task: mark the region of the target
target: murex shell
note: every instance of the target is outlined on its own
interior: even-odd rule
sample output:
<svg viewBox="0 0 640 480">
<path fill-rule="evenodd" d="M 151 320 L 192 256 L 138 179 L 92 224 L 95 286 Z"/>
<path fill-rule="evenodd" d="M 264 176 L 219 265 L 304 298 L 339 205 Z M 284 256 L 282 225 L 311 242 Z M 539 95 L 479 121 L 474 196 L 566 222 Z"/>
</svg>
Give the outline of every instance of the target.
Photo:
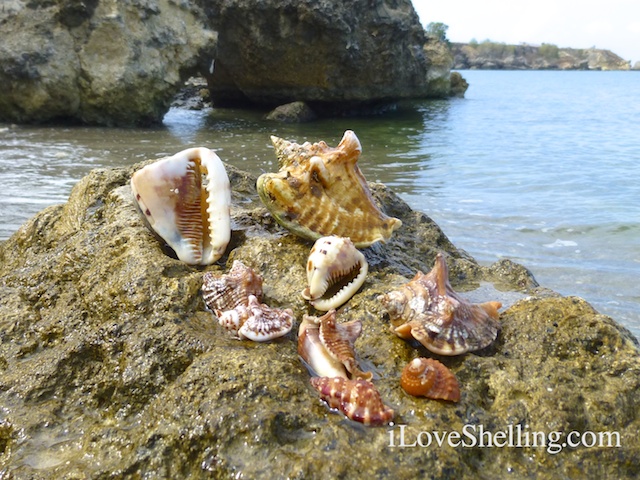
<svg viewBox="0 0 640 480">
<path fill-rule="evenodd" d="M 384 404 L 377 389 L 371 382 L 361 379 L 347 379 L 340 377 L 331 378 L 325 377 L 312 377 L 309 382 L 318 392 L 321 398 L 326 401 L 329 407 L 337 409 L 350 419 L 368 425 L 383 425 L 388 423 L 393 419 L 394 410 Z"/>
<path fill-rule="evenodd" d="M 247 305 L 239 305 L 235 309 L 224 311 L 215 311 L 221 326 L 240 339 L 247 339 L 260 342 L 274 339 L 280 337 L 289 333 L 292 327 L 294 317 L 291 309 L 283 309 L 272 308 L 265 304 L 260 303 L 255 295 L 249 295 Z"/>
<path fill-rule="evenodd" d="M 348 378 L 349 374 L 354 377 L 371 379 L 373 375 L 369 372 L 362 372 L 359 368 L 355 355 L 354 346 L 355 341 L 361 333 L 362 325 L 359 319 L 340 324 L 336 322 L 337 312 L 333 309 L 320 317 L 313 317 L 305 315 L 299 329 L 298 340 L 298 354 L 311 368 L 316 375 L 323 377 L 339 377 Z"/>
<path fill-rule="evenodd" d="M 254 295 L 260 302 L 262 298 L 262 279 L 260 275 L 240 261 L 236 260 L 232 263 L 232 267 L 227 274 L 217 276 L 210 272 L 206 272 L 203 276 L 203 284 L 202 288 L 203 298 L 208 308 L 214 311 L 224 311 L 233 309 L 241 305 L 247 305 L 249 295 Z"/>
<path fill-rule="evenodd" d="M 208 271 L 203 276 L 203 284 L 202 288 L 203 298 L 207 307 L 215 313 L 221 326 L 238 338 L 256 341 L 268 341 L 286 335 L 292 328 L 294 316 L 291 309 L 284 310 L 270 307 L 260 301 L 262 297 L 262 278 L 252 269 L 236 259 L 227 274 L 217 276 Z"/>
<path fill-rule="evenodd" d="M 144 167 L 133 174 L 131 184 L 134 196 L 141 210 L 145 215 L 152 229 L 175 251 L 178 258 L 185 263 L 197 265 L 208 265 L 219 259 L 224 253 L 230 239 L 230 217 L 231 187 L 225 168 L 218 156 L 206 147 L 188 149 Z M 205 185 L 201 178 L 205 174 Z"/>
<path fill-rule="evenodd" d="M 404 367 L 401 377 L 401 387 L 409 394 L 415 396 L 422 396 L 434 399 L 439 399 L 456 402 L 460 400 L 460 391 L 458 382 L 455 376 L 447 367 L 437 360 L 429 358 L 415 358 Z"/>
<path fill-rule="evenodd" d="M 333 236 L 318 238 L 311 251 L 307 264 L 307 276 L 309 286 L 302 292 L 302 296 L 312 304 L 317 310 L 326 311 L 340 306 L 349 300 L 358 290 L 364 282 L 368 271 L 368 264 L 363 254 L 357 250 L 349 238 Z"/>
<path fill-rule="evenodd" d="M 361 145 L 354 132 L 347 130 L 337 147 L 330 147 L 323 141 L 312 144 L 308 142 L 301 145 L 271 136 L 281 170 L 277 173 L 265 173 L 258 178 L 257 187 L 262 202 L 281 225 L 304 238 L 315 240 L 323 236 L 334 235 L 350 238 L 357 247 L 366 247 L 378 241 L 387 241 L 394 230 L 400 227 L 402 222 L 381 212 L 374 202 L 365 178 L 356 163 L 362 151 Z"/>
<path fill-rule="evenodd" d="M 420 272 L 409 282 L 398 289 L 377 297 L 388 312 L 395 332 L 401 338 L 415 338 L 432 352 L 443 355 L 457 355 L 484 348 L 493 342 L 497 336 L 500 327 L 498 321 L 501 302 L 488 302 L 480 304 L 472 304 L 453 290 L 448 279 L 448 269 L 443 255 L 439 252 L 432 270 L 426 275 Z"/>
</svg>

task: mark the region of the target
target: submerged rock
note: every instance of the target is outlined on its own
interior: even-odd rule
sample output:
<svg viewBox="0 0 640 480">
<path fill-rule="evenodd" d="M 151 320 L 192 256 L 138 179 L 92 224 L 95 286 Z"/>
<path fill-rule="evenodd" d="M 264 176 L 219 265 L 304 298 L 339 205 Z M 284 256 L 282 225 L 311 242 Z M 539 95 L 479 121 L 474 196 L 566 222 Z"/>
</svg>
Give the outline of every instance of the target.
<svg viewBox="0 0 640 480">
<path fill-rule="evenodd" d="M 506 260 L 484 268 L 452 244 L 430 218 L 412 210 L 384 185 L 371 184 L 374 197 L 386 214 L 400 218 L 404 224 L 387 243 L 364 249 L 371 272 L 360 291 L 338 313 L 340 321 L 361 320 L 364 330 L 354 346 L 363 369 L 372 371 L 383 401 L 397 412 L 393 426 L 368 429 L 328 410 L 309 384 L 309 374 L 297 356 L 296 331 L 304 313 L 314 313 L 299 293 L 306 283 L 305 264 L 312 244 L 285 232 L 262 207 L 255 190 L 255 177 L 227 166 L 233 188 L 232 237 L 226 256 L 210 267 L 191 267 L 179 261 L 148 229 L 133 200 L 128 180 L 136 167 L 93 171 L 75 186 L 67 203 L 42 210 L 0 247 L 0 470 L 17 478 L 153 477 L 158 478 L 255 477 L 342 477 L 357 471 L 361 476 L 404 478 L 461 478 L 470 473 L 481 478 L 522 477 L 630 477 L 640 474 L 639 415 L 640 361 L 637 341 L 620 325 L 600 314 L 579 298 L 565 298 L 539 288 L 525 268 Z M 376 296 L 406 282 L 418 269 L 429 271 L 438 250 L 448 253 L 452 286 L 467 296 L 505 302 L 498 340 L 484 350 L 454 358 L 436 357 L 457 376 L 462 396 L 457 404 L 410 397 L 400 387 L 401 370 L 413 357 L 436 356 L 395 336 Z M 291 333 L 269 344 L 232 339 L 205 308 L 200 291 L 204 271 L 226 272 L 234 260 L 240 260 L 263 275 L 264 300 L 273 307 L 292 308 L 297 320 Z M 620 447 L 568 447 L 559 453 L 547 446 L 487 447 L 487 436 L 478 444 L 480 431 L 544 432 L 545 442 L 551 432 L 618 432 Z M 462 439 L 476 446 L 437 445 L 434 432 L 468 432 Z M 494 298 L 495 286 L 504 297 Z"/>
</svg>

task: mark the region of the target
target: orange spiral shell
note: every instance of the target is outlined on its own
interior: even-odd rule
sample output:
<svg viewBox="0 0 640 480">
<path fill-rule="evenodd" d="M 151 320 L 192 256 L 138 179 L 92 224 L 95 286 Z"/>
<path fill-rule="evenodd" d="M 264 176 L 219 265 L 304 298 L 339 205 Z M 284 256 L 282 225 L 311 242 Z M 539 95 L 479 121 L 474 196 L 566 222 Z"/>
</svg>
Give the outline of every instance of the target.
<svg viewBox="0 0 640 480">
<path fill-rule="evenodd" d="M 444 365 L 440 362 L 436 360 L 428 358 L 416 358 L 404 367 L 401 378 L 401 386 L 408 394 L 416 396 L 423 396 L 434 399 L 439 399 L 456 402 L 460 400 L 460 392 L 458 382 L 453 373 Z"/>
</svg>

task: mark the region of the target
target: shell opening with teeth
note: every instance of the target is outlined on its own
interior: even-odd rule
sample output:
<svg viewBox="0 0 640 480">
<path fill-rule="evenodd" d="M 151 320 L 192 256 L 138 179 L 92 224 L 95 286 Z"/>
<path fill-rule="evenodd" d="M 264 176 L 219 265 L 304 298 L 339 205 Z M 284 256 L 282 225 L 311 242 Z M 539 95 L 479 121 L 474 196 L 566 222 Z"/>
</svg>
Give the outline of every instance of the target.
<svg viewBox="0 0 640 480">
<path fill-rule="evenodd" d="M 334 235 L 350 238 L 357 247 L 366 247 L 378 241 L 385 241 L 389 239 L 393 231 L 401 226 L 401 220 L 386 216 L 375 204 L 367 183 L 356 163 L 363 149 L 354 132 L 347 130 L 336 148 L 329 147 L 324 141 L 312 144 L 308 142 L 301 145 L 275 137 L 271 137 L 281 169 L 278 173 L 265 173 L 258 178 L 257 187 L 262 202 L 281 225 L 304 238 L 315 240 L 323 236 Z"/>
<path fill-rule="evenodd" d="M 364 282 L 368 271 L 368 264 L 363 254 L 357 250 L 349 238 L 333 236 L 318 238 L 311 251 L 307 264 L 307 276 L 309 286 L 302 292 L 302 296 L 312 304 L 317 310 L 326 311 L 337 308 L 349 300 L 358 290 Z"/>
<path fill-rule="evenodd" d="M 302 359 L 309 365 L 316 375 L 324 377 L 342 377 L 347 378 L 349 374 L 354 377 L 370 380 L 373 376 L 371 372 L 364 372 L 360 370 L 355 356 L 354 343 L 361 333 L 362 325 L 358 319 L 339 324 L 336 322 L 337 312 L 333 309 L 320 317 L 304 316 L 300 328 L 298 338 L 298 352 Z"/>
<path fill-rule="evenodd" d="M 438 399 L 456 402 L 460 400 L 460 391 L 458 382 L 455 376 L 447 367 L 437 360 L 429 358 L 415 358 L 404 367 L 401 377 L 401 387 L 409 394 L 415 396 L 423 396 L 434 399 Z"/>
<path fill-rule="evenodd" d="M 447 266 L 443 255 L 439 253 L 432 270 L 426 275 L 420 272 L 409 282 L 396 290 L 377 297 L 389 314 L 395 333 L 402 338 L 415 338 L 432 352 L 442 355 L 457 355 L 487 347 L 495 340 L 500 329 L 498 309 L 502 306 L 500 302 L 488 302 L 481 304 L 472 304 L 454 291 L 449 283 Z"/>
<path fill-rule="evenodd" d="M 394 410 L 384 404 L 376 387 L 369 381 L 361 379 L 347 379 L 340 377 L 333 378 L 323 377 L 312 377 L 309 382 L 318 392 L 321 398 L 332 408 L 337 409 L 350 419 L 368 425 L 382 425 L 387 424 L 394 418 Z"/>
<path fill-rule="evenodd" d="M 218 156 L 206 147 L 188 149 L 144 167 L 133 174 L 131 184 L 135 200 L 154 231 L 173 249 L 180 260 L 193 265 L 208 265 L 219 259 L 224 253 L 230 239 L 230 217 L 231 187 L 225 168 Z"/>
</svg>

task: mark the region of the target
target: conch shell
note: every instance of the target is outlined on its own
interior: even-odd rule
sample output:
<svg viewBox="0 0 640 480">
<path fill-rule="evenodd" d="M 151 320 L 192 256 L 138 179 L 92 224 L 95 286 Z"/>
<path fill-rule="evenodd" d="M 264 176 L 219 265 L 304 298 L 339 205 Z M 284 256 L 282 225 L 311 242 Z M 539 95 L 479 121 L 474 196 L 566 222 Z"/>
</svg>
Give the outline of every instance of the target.
<svg viewBox="0 0 640 480">
<path fill-rule="evenodd" d="M 356 163 L 363 149 L 354 132 L 347 130 L 338 146 L 334 148 L 330 147 L 323 141 L 312 144 L 307 142 L 301 145 L 271 136 L 280 165 L 279 173 L 265 173 L 258 178 L 257 187 L 261 200 L 279 223 L 301 237 L 313 240 L 330 235 L 349 237 L 357 247 L 366 247 L 378 241 L 387 241 L 394 230 L 400 227 L 402 222 L 398 219 L 389 217 L 380 211 L 374 202 L 366 181 Z"/>
<path fill-rule="evenodd" d="M 415 338 L 432 352 L 443 355 L 457 355 L 484 348 L 493 342 L 497 336 L 500 327 L 498 321 L 501 302 L 488 302 L 480 304 L 472 304 L 454 291 L 449 283 L 447 266 L 443 256 L 439 252 L 432 270 L 426 275 L 420 272 L 409 282 L 398 289 L 378 297 L 390 316 L 394 331 L 401 338 Z"/>
<path fill-rule="evenodd" d="M 394 410 L 384 404 L 377 389 L 371 382 L 361 379 L 347 379 L 340 377 L 333 378 L 323 377 L 311 377 L 310 383 L 318 392 L 321 398 L 327 402 L 329 407 L 337 409 L 350 419 L 368 425 L 383 425 L 388 423 L 393 419 Z"/>
<path fill-rule="evenodd" d="M 262 298 L 262 279 L 260 275 L 240 261 L 236 260 L 232 263 L 232 267 L 227 274 L 217 276 L 210 272 L 206 272 L 203 276 L 203 284 L 202 288 L 203 298 L 208 308 L 214 311 L 218 310 L 223 311 L 234 309 L 240 305 L 247 305 L 249 295 L 254 295 L 260 302 Z"/>
<path fill-rule="evenodd" d="M 261 304 L 255 295 L 249 295 L 247 305 L 240 305 L 234 309 L 225 311 L 215 311 L 221 326 L 240 339 L 247 339 L 259 342 L 268 341 L 285 335 L 291 331 L 294 317 L 291 309 L 283 309 L 272 308 L 265 304 Z"/>
<path fill-rule="evenodd" d="M 224 253 L 230 239 L 230 217 L 231 187 L 225 168 L 218 156 L 206 147 L 188 149 L 144 167 L 134 173 L 131 179 L 131 185 L 135 199 L 148 221 L 152 229 L 175 251 L 178 258 L 186 263 L 196 265 L 208 265 L 219 259 Z M 206 184 L 203 185 L 202 175 L 206 176 Z"/>
<path fill-rule="evenodd" d="M 319 376 L 348 378 L 348 374 L 354 377 L 363 378 L 368 380 L 372 378 L 372 372 L 362 372 L 359 368 L 355 357 L 354 344 L 362 330 L 361 321 L 355 320 L 340 324 L 336 323 L 336 311 L 332 309 L 321 317 L 304 316 L 299 330 L 298 341 L 298 352 L 301 357 L 312 369 Z"/>
<path fill-rule="evenodd" d="M 319 238 L 311 250 L 307 265 L 307 275 L 309 286 L 302 292 L 302 296 L 312 304 L 317 310 L 326 311 L 339 307 L 351 298 L 364 283 L 368 270 L 368 264 L 363 254 L 357 250 L 349 238 L 333 236 Z"/>
<path fill-rule="evenodd" d="M 429 358 L 415 358 L 403 368 L 401 379 L 401 387 L 409 394 L 415 396 L 423 396 L 434 399 L 440 399 L 455 402 L 459 401 L 460 397 L 460 391 L 458 382 L 455 376 L 447 367 L 437 360 Z"/>
</svg>

